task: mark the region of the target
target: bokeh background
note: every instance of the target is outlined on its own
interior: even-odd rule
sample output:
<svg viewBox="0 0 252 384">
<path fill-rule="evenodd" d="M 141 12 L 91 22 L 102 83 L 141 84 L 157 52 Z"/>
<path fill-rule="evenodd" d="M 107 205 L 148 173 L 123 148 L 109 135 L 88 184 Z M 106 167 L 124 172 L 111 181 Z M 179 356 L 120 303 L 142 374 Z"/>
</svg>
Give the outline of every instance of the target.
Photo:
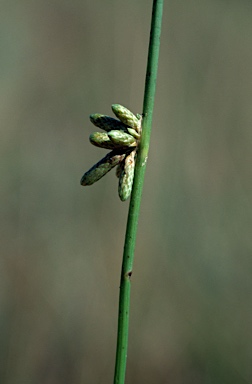
<svg viewBox="0 0 252 384">
<path fill-rule="evenodd" d="M 88 135 L 95 130 L 89 120 L 89 114 L 98 112 L 111 115 L 111 103 L 120 103 L 141 114 L 144 86 L 152 2 L 148 0 L 130 1 L 52 0 L 15 0 L 1 2 L 0 25 L 1 192 L 0 361 L 0 383 L 5 384 L 95 384 L 112 383 L 115 357 L 120 270 L 128 204 L 120 202 L 117 193 L 117 181 L 113 171 L 92 187 L 81 188 L 79 181 L 83 173 L 102 157 L 107 151 L 89 145 Z M 133 276 L 127 378 L 127 384 L 239 384 L 252 382 L 252 183 L 251 175 L 252 147 L 252 2 L 247 0 L 165 0 L 159 71 L 150 150 L 142 203 Z"/>
</svg>

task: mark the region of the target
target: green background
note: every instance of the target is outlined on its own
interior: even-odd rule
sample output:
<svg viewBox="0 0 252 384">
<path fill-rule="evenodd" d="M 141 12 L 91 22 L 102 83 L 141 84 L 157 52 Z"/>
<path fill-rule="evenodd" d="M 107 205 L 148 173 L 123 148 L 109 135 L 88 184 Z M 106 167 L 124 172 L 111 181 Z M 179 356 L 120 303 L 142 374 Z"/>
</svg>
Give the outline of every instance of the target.
<svg viewBox="0 0 252 384">
<path fill-rule="evenodd" d="M 117 314 L 120 272 L 128 203 L 122 203 L 117 196 L 117 181 L 113 171 L 91 187 L 81 187 L 79 181 L 83 173 L 106 154 L 106 150 L 91 146 L 88 140 L 89 134 L 96 130 L 89 120 L 89 113 L 101 113 L 112 115 L 110 104 L 121 103 L 136 113 L 141 113 L 143 96 L 152 2 L 148 0 L 132 1 L 102 1 L 18 0 L 2 1 L 0 17 L 1 216 L 0 303 L 0 383 L 5 384 L 95 384 L 112 383 L 116 343 Z M 239 384 L 252 382 L 252 183 L 251 179 L 252 145 L 252 2 L 247 0 L 171 0 L 165 2 L 157 89 L 150 150 L 143 194 L 133 275 L 127 379 L 127 384 Z"/>
</svg>

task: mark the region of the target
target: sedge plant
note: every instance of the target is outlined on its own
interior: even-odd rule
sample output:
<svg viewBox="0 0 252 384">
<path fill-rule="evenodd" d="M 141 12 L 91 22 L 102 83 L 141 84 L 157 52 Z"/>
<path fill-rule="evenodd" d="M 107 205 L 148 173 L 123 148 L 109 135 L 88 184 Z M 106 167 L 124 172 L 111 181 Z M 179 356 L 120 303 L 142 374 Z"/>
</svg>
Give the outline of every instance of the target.
<svg viewBox="0 0 252 384">
<path fill-rule="evenodd" d="M 96 126 L 104 130 L 105 132 L 95 132 L 90 135 L 90 142 L 95 146 L 111 150 L 107 155 L 85 173 L 81 180 L 81 185 L 85 186 L 91 185 L 109 172 L 112 168 L 116 167 L 116 175 L 119 179 L 118 188 L 119 197 L 123 202 L 131 196 L 129 207 L 124 247 L 120 284 L 117 340 L 116 357 L 114 379 L 114 384 L 124 384 L 125 380 L 128 344 L 131 280 L 137 231 L 143 185 L 149 148 L 155 95 L 159 53 L 161 29 L 163 6 L 163 0 L 153 0 L 152 16 L 151 25 L 147 65 L 143 106 L 143 113 L 135 115 L 126 108 L 118 104 L 113 104 L 112 109 L 118 120 L 109 116 L 98 114 L 94 114 L 90 115 L 91 122 Z"/>
</svg>

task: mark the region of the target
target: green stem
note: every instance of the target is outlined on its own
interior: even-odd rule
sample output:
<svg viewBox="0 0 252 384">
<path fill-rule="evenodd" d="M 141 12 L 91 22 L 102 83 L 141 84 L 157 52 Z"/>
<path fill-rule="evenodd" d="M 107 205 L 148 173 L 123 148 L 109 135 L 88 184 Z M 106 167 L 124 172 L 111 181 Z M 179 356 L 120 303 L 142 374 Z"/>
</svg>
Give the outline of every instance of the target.
<svg viewBox="0 0 252 384">
<path fill-rule="evenodd" d="M 114 384 L 124 384 L 125 380 L 126 366 L 128 343 L 129 314 L 130 302 L 131 277 L 133 264 L 135 246 L 138 222 L 142 192 L 150 139 L 151 130 L 156 86 L 161 29 L 163 5 L 163 0 L 153 0 L 152 18 L 150 35 L 148 59 L 145 84 L 145 89 L 143 107 L 143 111 L 142 132 L 135 169 L 134 181 L 129 208 L 127 226 L 125 238 L 123 260 L 122 264 L 120 289 L 118 323 L 117 346 L 115 371 L 114 380 Z"/>
</svg>

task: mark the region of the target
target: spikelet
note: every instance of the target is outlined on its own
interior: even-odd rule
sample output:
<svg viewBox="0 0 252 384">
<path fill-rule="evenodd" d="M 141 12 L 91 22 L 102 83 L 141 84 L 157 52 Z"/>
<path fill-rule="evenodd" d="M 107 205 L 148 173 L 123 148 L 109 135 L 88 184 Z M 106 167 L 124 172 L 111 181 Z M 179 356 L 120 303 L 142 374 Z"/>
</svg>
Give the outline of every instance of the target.
<svg viewBox="0 0 252 384">
<path fill-rule="evenodd" d="M 120 121 L 111 117 L 105 115 L 99 114 L 92 114 L 88 117 L 90 117 L 90 121 L 96 126 L 108 132 L 108 131 L 113 130 L 121 130 L 126 131 L 127 129 L 127 127 Z"/>
<path fill-rule="evenodd" d="M 80 180 L 81 185 L 86 186 L 91 185 L 107 174 L 111 169 L 117 165 L 124 159 L 126 153 L 118 152 L 116 149 L 108 154 L 91 168 L 82 176 L 81 181 Z"/>
<path fill-rule="evenodd" d="M 90 135 L 89 139 L 91 143 L 92 144 L 98 147 L 108 149 L 119 149 L 126 150 L 129 148 L 134 147 L 136 146 L 136 142 L 134 138 L 130 135 L 121 131 L 110 131 L 112 132 L 111 137 L 106 133 L 99 132 L 95 132 Z"/>
<path fill-rule="evenodd" d="M 124 201 L 128 199 L 131 193 L 133 183 L 134 175 L 135 161 L 135 157 L 136 151 L 134 150 L 127 156 L 123 162 L 122 162 L 124 166 L 120 173 L 119 177 L 119 181 L 118 192 L 121 201 Z"/>
<path fill-rule="evenodd" d="M 124 147 L 134 147 L 136 146 L 136 142 L 135 138 L 131 135 L 122 131 L 118 130 L 113 130 L 109 132 L 108 131 L 108 136 L 112 142 L 119 146 Z"/>
<path fill-rule="evenodd" d="M 140 120 L 130 111 L 126 108 L 118 104 L 113 104 L 112 107 L 112 109 L 116 116 L 126 125 L 130 127 L 135 129 L 138 133 L 140 133 L 141 127 L 141 120 Z"/>
<path fill-rule="evenodd" d="M 132 135 L 135 139 L 139 140 L 141 136 L 140 133 L 139 133 L 133 128 L 128 127 L 127 130 L 131 136 Z"/>
<path fill-rule="evenodd" d="M 97 132 L 93 132 L 89 137 L 90 142 L 95 146 L 102 148 L 109 149 L 115 149 L 116 147 L 116 146 L 110 139 L 107 134 L 108 133 Z"/>
</svg>

